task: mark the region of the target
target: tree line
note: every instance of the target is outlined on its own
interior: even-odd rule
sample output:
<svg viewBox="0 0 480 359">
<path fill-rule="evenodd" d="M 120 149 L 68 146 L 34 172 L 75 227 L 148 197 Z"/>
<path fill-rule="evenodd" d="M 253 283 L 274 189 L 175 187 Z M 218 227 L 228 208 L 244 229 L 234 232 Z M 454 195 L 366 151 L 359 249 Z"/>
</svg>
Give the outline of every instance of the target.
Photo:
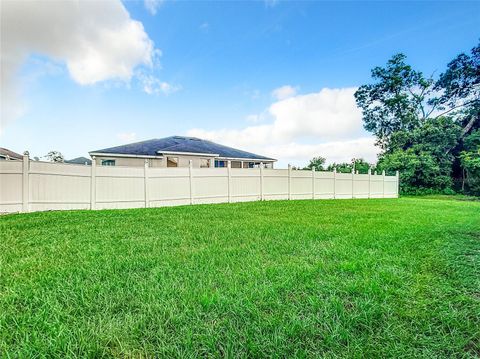
<svg viewBox="0 0 480 359">
<path fill-rule="evenodd" d="M 455 57 L 436 78 L 432 75 L 428 77 L 408 64 L 405 54 L 395 54 L 384 67 L 376 67 L 371 71 L 372 83 L 360 86 L 355 94 L 357 106 L 361 109 L 364 128 L 375 136 L 377 145 L 381 150 L 374 170 L 392 172 L 400 170 L 400 188 L 402 193 L 411 194 L 461 192 L 471 194 L 480 195 L 480 43 L 466 53 L 462 53 Z M 325 168 L 325 158 L 317 157 L 310 161 L 308 168 L 347 171 L 352 170 L 353 166 L 361 172 L 367 170 L 370 165 L 361 159 L 355 159 L 350 163 L 333 164 Z"/>
</svg>

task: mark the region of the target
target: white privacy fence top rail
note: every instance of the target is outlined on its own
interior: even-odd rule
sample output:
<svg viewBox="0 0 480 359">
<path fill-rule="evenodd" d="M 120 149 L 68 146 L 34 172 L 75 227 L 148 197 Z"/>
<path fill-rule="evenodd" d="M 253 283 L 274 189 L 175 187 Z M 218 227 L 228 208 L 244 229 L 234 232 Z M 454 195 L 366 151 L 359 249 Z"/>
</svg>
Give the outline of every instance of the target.
<svg viewBox="0 0 480 359">
<path fill-rule="evenodd" d="M 365 174 L 328 172 L 308 170 L 276 169 L 260 167 L 251 169 L 231 168 L 230 162 L 226 168 L 181 168 L 164 168 L 148 167 L 148 160 L 143 167 L 96 166 L 94 160 L 91 166 L 30 161 L 27 153 L 22 161 L 0 161 L 0 212 L 24 212 L 48 210 L 122 208 L 152 207 L 204 203 L 238 202 L 264 200 L 373 198 L 398 198 L 399 179 L 398 172 L 394 176 L 372 173 Z"/>
</svg>

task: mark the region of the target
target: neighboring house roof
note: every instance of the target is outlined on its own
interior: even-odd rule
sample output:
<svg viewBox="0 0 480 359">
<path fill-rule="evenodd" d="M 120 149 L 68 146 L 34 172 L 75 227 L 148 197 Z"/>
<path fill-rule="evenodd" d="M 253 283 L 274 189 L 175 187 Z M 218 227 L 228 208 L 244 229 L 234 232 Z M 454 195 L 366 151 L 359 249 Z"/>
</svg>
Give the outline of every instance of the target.
<svg viewBox="0 0 480 359">
<path fill-rule="evenodd" d="M 176 136 L 172 136 L 160 139 L 155 139 L 119 146 L 88 152 L 92 155 L 97 154 L 115 154 L 141 156 L 156 156 L 165 153 L 193 153 L 214 155 L 219 157 L 245 159 L 253 159 L 275 161 L 275 159 L 237 149 L 222 145 L 206 140 L 199 139 L 194 137 Z"/>
<path fill-rule="evenodd" d="M 79 157 L 69 160 L 65 160 L 65 163 L 74 164 L 84 164 L 91 165 L 92 162 L 91 159 L 89 159 L 85 157 Z"/>
<path fill-rule="evenodd" d="M 11 159 L 20 160 L 24 159 L 22 155 L 5 148 L 1 148 L 0 146 L 0 157 L 2 158 L 6 158 L 7 156 Z"/>
</svg>

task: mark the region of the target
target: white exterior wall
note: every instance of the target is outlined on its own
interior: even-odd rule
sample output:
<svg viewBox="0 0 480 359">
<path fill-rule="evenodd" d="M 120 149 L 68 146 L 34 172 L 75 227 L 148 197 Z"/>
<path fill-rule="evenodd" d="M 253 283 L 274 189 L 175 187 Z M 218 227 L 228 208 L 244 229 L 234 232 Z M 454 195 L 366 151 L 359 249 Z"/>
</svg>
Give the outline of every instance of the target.
<svg viewBox="0 0 480 359">
<path fill-rule="evenodd" d="M 167 167 L 167 157 L 173 157 L 178 159 L 178 167 L 188 167 L 190 160 L 193 162 L 193 166 L 200 168 L 202 160 L 210 160 L 212 157 L 186 156 L 188 155 L 167 155 L 162 158 L 148 158 L 149 167 Z M 115 166 L 143 167 L 144 165 L 145 158 L 137 157 L 139 158 L 129 157 L 103 156 L 95 156 L 95 160 L 97 165 L 101 166 L 103 160 L 115 160 Z"/>
<path fill-rule="evenodd" d="M 200 168 L 190 167 L 169 168 L 159 167 L 149 167 L 148 162 L 141 167 L 111 166 L 61 164 L 29 161 L 27 156 L 23 161 L 0 161 L 0 212 L 22 212 L 52 210 L 155 207 L 189 204 L 297 199 L 398 198 L 398 176 L 341 173 L 283 169 L 255 168 L 251 169 L 229 168 Z"/>
<path fill-rule="evenodd" d="M 124 157 L 106 156 L 95 156 L 94 160 L 98 166 L 101 166 L 103 160 L 115 160 L 115 166 L 143 167 L 145 158 Z M 150 158 L 148 159 L 150 167 L 166 167 L 166 161 L 162 158 Z"/>
<path fill-rule="evenodd" d="M 203 156 L 199 156 L 178 154 L 172 154 L 170 155 L 166 155 L 162 158 L 123 157 L 117 156 L 108 156 L 104 155 L 100 156 L 94 156 L 97 165 L 101 166 L 103 160 L 115 160 L 115 166 L 143 167 L 145 159 L 147 159 L 150 167 L 167 167 L 167 157 L 173 157 L 178 159 L 178 167 L 188 167 L 191 160 L 194 168 L 200 168 L 202 161 L 209 161 L 214 160 L 227 161 L 226 159 Z M 232 160 L 232 168 L 241 168 L 242 161 L 238 160 Z M 245 160 L 243 163 L 244 168 L 248 168 L 249 161 L 257 163 L 260 161 Z M 267 167 L 273 167 L 273 162 L 269 162 L 264 165 Z"/>
</svg>

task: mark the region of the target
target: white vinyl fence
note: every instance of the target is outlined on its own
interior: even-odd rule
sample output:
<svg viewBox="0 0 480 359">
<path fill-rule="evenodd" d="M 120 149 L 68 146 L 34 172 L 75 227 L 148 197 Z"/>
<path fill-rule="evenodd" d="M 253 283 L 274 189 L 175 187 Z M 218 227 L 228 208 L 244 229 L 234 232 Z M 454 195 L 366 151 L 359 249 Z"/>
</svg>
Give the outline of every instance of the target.
<svg viewBox="0 0 480 359">
<path fill-rule="evenodd" d="M 359 198 L 398 198 L 398 173 L 394 176 L 367 174 L 320 172 L 302 170 L 255 168 L 251 169 L 221 168 L 150 168 L 146 162 L 145 167 L 130 167 L 63 164 L 31 161 L 26 154 L 23 161 L 0 161 L 0 212 L 28 212 L 50 210 L 124 208 L 154 207 L 189 204 L 291 199 L 336 199 Z"/>
</svg>

